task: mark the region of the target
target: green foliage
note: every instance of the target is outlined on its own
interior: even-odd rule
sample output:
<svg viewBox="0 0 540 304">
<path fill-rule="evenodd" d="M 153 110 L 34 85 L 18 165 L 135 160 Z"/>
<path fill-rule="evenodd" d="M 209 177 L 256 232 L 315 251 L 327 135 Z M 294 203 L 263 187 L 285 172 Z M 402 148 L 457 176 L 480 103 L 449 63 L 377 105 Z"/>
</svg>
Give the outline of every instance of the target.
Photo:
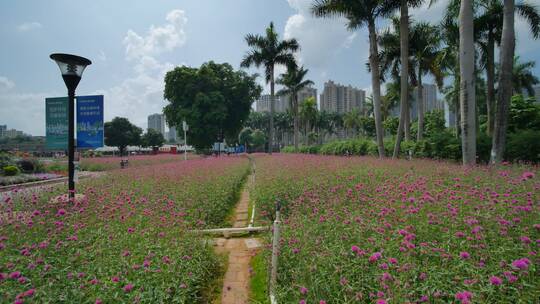
<svg viewBox="0 0 540 304">
<path fill-rule="evenodd" d="M 255 148 L 259 148 L 263 147 L 266 142 L 266 135 L 260 130 L 257 129 L 253 131 L 251 135 L 251 143 Z"/>
<path fill-rule="evenodd" d="M 111 146 L 118 147 L 118 148 L 122 154 L 128 145 L 136 145 L 140 144 L 140 140 L 142 129 L 134 125 L 126 118 L 119 117 L 115 117 L 113 120 L 104 124 L 104 138 L 106 146 Z"/>
<path fill-rule="evenodd" d="M 540 162 L 540 130 L 524 130 L 519 132 L 509 134 L 507 141 L 507 145 L 505 151 L 504 159 L 511 161 L 528 161 L 537 163 Z"/>
<path fill-rule="evenodd" d="M 164 140 L 163 134 L 153 129 L 148 129 L 146 133 L 142 136 L 141 141 L 142 146 L 147 147 L 161 147 L 165 142 L 165 138 Z"/>
<path fill-rule="evenodd" d="M 239 143 L 243 145 L 246 145 L 246 148 L 250 145 L 252 138 L 251 138 L 253 131 L 251 128 L 247 127 L 245 128 L 243 128 L 239 134 L 238 139 Z"/>
<path fill-rule="evenodd" d="M 533 130 L 540 130 L 540 105 L 534 103 L 534 98 L 526 98 L 520 94 L 512 96 L 508 120 L 508 132 L 515 132 L 518 130 L 532 129 Z"/>
<path fill-rule="evenodd" d="M 252 275 L 250 278 L 250 297 L 251 303 L 261 304 L 265 304 L 269 303 L 268 297 L 267 286 L 268 279 L 267 272 L 267 266 L 265 262 L 265 257 L 264 253 L 260 253 L 251 258 L 250 264 L 252 271 Z"/>
<path fill-rule="evenodd" d="M 390 135 L 394 136 L 396 135 L 399 124 L 399 118 L 397 117 L 390 116 L 386 118 L 383 123 L 384 130 L 387 131 Z"/>
<path fill-rule="evenodd" d="M 37 159 L 33 158 L 26 158 L 18 161 L 17 164 L 18 168 L 24 173 L 35 173 L 44 172 L 45 168 L 43 164 Z"/>
<path fill-rule="evenodd" d="M 425 114 L 424 119 L 424 136 L 430 137 L 434 134 L 444 132 L 445 128 L 445 122 L 444 111 L 442 110 L 433 110 L 435 111 L 428 112 Z"/>
<path fill-rule="evenodd" d="M 375 120 L 373 117 L 362 116 L 360 119 L 361 124 L 364 135 L 368 137 L 374 137 L 375 135 L 376 130 L 375 125 Z"/>
<path fill-rule="evenodd" d="M 0 152 L 0 168 L 2 168 L 6 166 L 14 164 L 14 161 L 12 155 L 8 153 Z"/>
<path fill-rule="evenodd" d="M 6 176 L 14 176 L 20 173 L 19 169 L 16 166 L 10 165 L 3 167 L 3 174 Z"/>
<path fill-rule="evenodd" d="M 179 125 L 184 119 L 190 127 L 189 133 L 191 138 L 190 143 L 197 149 L 207 148 L 215 141 L 223 136 L 235 140 L 250 112 L 252 102 L 260 96 L 261 88 L 255 81 L 255 76 L 251 76 L 243 71 L 235 71 L 232 66 L 226 63 L 218 64 L 211 61 L 198 68 L 194 68 L 183 66 L 168 72 L 165 77 L 165 86 L 164 97 L 169 102 L 164 109 L 167 121 L 171 125 Z"/>
</svg>

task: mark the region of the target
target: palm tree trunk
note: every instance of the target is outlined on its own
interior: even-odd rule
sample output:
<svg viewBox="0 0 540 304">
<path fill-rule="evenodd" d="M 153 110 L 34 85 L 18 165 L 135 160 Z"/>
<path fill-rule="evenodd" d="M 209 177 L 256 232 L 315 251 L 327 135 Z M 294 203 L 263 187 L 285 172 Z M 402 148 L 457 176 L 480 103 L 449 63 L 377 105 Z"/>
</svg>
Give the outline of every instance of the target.
<svg viewBox="0 0 540 304">
<path fill-rule="evenodd" d="M 400 46 L 401 64 L 400 87 L 400 97 L 401 101 L 400 120 L 398 127 L 398 132 L 392 158 L 397 158 L 400 151 L 400 145 L 403 138 L 401 134 L 403 129 L 405 134 L 405 140 L 410 140 L 410 120 L 408 100 L 408 56 L 408 44 L 409 40 L 408 29 L 408 8 L 406 0 L 401 0 L 400 25 Z"/>
<path fill-rule="evenodd" d="M 272 64 L 271 71 L 271 77 L 270 82 L 271 90 L 270 111 L 270 122 L 269 143 L 268 154 L 272 154 L 273 147 L 274 133 L 274 99 L 275 95 L 274 90 L 274 67 Z"/>
<path fill-rule="evenodd" d="M 462 156 L 464 165 L 474 165 L 476 162 L 476 130 L 475 123 L 476 119 L 475 90 L 475 82 L 474 71 L 475 67 L 473 15 L 472 0 L 461 0 L 459 20 L 460 19 L 459 29 L 460 53 L 459 59 L 460 63 L 460 100 L 461 122 Z"/>
<path fill-rule="evenodd" d="M 417 137 L 417 141 L 419 141 L 423 139 L 424 119 L 424 104 L 423 95 L 422 76 L 422 72 L 420 67 L 420 63 L 419 62 L 418 73 L 418 79 L 417 100 L 418 120 Z"/>
<path fill-rule="evenodd" d="M 494 72 L 495 68 L 494 55 L 494 49 L 495 45 L 494 36 L 492 29 L 489 29 L 488 35 L 487 52 L 486 75 L 486 95 L 487 117 L 487 135 L 490 136 L 492 135 L 494 125 L 495 103 L 495 98 L 494 81 L 495 77 Z"/>
<path fill-rule="evenodd" d="M 298 152 L 299 126 L 298 108 L 298 104 L 297 95 L 293 97 L 294 99 L 293 109 L 294 113 L 293 126 L 294 124 L 294 144 L 295 152 Z"/>
<path fill-rule="evenodd" d="M 369 57 L 371 69 L 372 84 L 373 98 L 373 104 L 375 120 L 376 134 L 376 138 L 378 149 L 379 157 L 382 158 L 386 155 L 385 154 L 383 139 L 384 130 L 383 129 L 381 117 L 381 104 L 380 81 L 379 62 L 378 58 L 377 41 L 377 36 L 375 28 L 375 23 L 374 19 L 370 19 L 368 24 L 370 45 L 370 53 Z"/>
<path fill-rule="evenodd" d="M 514 15 L 514 0 L 504 0 L 503 19 L 503 26 L 500 51 L 501 69 L 499 84 L 497 107 L 495 118 L 493 139 L 490 162 L 493 164 L 502 162 L 506 139 L 506 135 L 508 120 L 508 116 L 510 101 L 513 89 L 512 86 L 512 75 L 515 44 Z"/>
</svg>

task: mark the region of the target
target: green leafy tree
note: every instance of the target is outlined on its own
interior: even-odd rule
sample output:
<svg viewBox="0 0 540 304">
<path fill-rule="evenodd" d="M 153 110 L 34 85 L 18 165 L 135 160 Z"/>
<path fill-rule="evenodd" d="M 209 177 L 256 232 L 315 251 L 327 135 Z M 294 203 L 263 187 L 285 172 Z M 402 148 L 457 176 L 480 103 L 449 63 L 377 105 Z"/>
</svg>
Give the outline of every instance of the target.
<svg viewBox="0 0 540 304">
<path fill-rule="evenodd" d="M 343 125 L 347 131 L 352 131 L 353 134 L 361 128 L 360 114 L 357 108 L 355 108 L 350 111 L 344 114 L 343 119 Z"/>
<path fill-rule="evenodd" d="M 252 140 L 252 136 L 253 130 L 249 127 L 244 127 L 239 134 L 238 139 L 239 143 L 244 145 L 247 153 L 247 150 L 250 145 Z"/>
<path fill-rule="evenodd" d="M 295 39 L 285 40 L 280 40 L 272 22 L 266 30 L 266 36 L 250 34 L 246 35 L 245 39 L 248 45 L 252 49 L 246 54 L 241 63 L 241 67 L 250 67 L 254 65 L 257 67 L 263 66 L 265 70 L 265 77 L 266 83 L 269 83 L 271 92 L 269 129 L 269 153 L 271 154 L 273 148 L 274 130 L 274 91 L 275 79 L 274 70 L 276 65 L 284 65 L 290 68 L 297 66 L 293 53 L 299 49 L 299 44 Z"/>
<path fill-rule="evenodd" d="M 509 113 L 508 130 L 510 132 L 518 132 L 522 130 L 527 130 L 527 129 L 540 131 L 540 105 L 536 104 L 533 98 L 525 98 L 523 95 L 519 94 L 512 97 L 511 102 Z"/>
<path fill-rule="evenodd" d="M 161 147 L 165 142 L 163 135 L 159 132 L 153 129 L 148 129 L 146 133 L 142 136 L 141 141 L 141 145 L 145 147 Z"/>
<path fill-rule="evenodd" d="M 120 155 L 124 155 L 127 145 L 139 145 L 141 142 L 141 137 L 142 129 L 134 125 L 126 118 L 119 117 L 115 117 L 113 120 L 104 124 L 104 138 L 106 146 L 110 146 L 119 147 Z"/>
<path fill-rule="evenodd" d="M 399 123 L 399 118 L 397 117 L 388 116 L 384 121 L 384 129 L 391 135 L 396 135 L 398 129 Z"/>
<path fill-rule="evenodd" d="M 267 140 L 265 135 L 261 130 L 257 129 L 253 131 L 250 137 L 251 137 L 251 142 L 253 146 L 255 149 L 259 149 L 263 147 Z"/>
<path fill-rule="evenodd" d="M 218 64 L 211 61 L 197 68 L 182 66 L 166 73 L 164 96 L 168 103 L 165 107 L 164 112 L 169 125 L 181 125 L 184 119 L 189 126 L 190 142 L 196 149 L 202 149 L 210 147 L 213 142 L 226 138 L 235 143 L 238 134 L 249 115 L 253 101 L 259 97 L 262 89 L 256 82 L 254 75 L 249 75 L 243 71 L 235 71 L 228 63 Z"/>
</svg>

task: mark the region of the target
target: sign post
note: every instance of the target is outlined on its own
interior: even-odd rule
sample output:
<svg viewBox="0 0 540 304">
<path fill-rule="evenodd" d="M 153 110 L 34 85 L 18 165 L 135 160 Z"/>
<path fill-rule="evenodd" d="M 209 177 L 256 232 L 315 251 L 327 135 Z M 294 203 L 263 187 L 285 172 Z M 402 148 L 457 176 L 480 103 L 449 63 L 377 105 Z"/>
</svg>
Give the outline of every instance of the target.
<svg viewBox="0 0 540 304">
<path fill-rule="evenodd" d="M 187 132 L 189 128 L 185 120 L 182 123 L 182 125 L 184 133 L 184 160 L 187 160 Z"/>
</svg>

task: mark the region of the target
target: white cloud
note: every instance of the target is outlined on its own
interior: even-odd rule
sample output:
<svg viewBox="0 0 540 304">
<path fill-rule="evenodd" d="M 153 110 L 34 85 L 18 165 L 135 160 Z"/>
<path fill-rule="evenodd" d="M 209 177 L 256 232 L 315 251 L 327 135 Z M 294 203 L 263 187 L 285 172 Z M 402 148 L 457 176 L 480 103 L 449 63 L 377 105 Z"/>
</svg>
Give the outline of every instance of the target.
<svg viewBox="0 0 540 304">
<path fill-rule="evenodd" d="M 12 89 L 15 85 L 15 83 L 7 78 L 8 77 L 0 76 L 0 92 L 4 92 L 9 90 Z"/>
<path fill-rule="evenodd" d="M 346 22 L 344 18 L 316 18 L 311 14 L 310 9 L 313 2 L 310 0 L 288 0 L 290 7 L 296 10 L 296 14 L 289 17 L 285 27 L 284 38 L 287 39 L 293 38 L 297 39 L 301 47 L 298 57 L 299 61 L 309 67 L 324 67 L 326 63 L 342 49 L 349 47 L 357 35 L 347 30 L 345 26 Z"/>
<path fill-rule="evenodd" d="M 104 51 L 102 50 L 101 49 L 98 55 L 98 59 L 104 62 L 108 61 L 107 60 L 107 57 Z"/>
<path fill-rule="evenodd" d="M 168 62 L 162 62 L 156 58 L 159 54 L 173 50 L 184 45 L 186 40 L 184 29 L 187 22 L 184 10 L 173 10 L 167 14 L 166 19 L 167 23 L 162 26 L 151 26 L 146 36 L 141 36 L 132 30 L 128 31 L 123 41 L 126 48 L 126 60 L 134 62 L 133 69 L 134 75 L 121 83 L 108 89 L 96 91 L 95 94 L 104 94 L 107 105 L 104 119 L 109 120 L 117 116 L 129 118 L 131 122 L 143 128 L 147 127 L 147 115 L 154 113 L 161 113 L 166 103 L 163 97 L 164 83 L 164 77 L 166 72 L 172 69 L 175 65 Z"/>
<path fill-rule="evenodd" d="M 436 1 L 430 6 L 430 1 L 423 2 L 424 4 L 417 8 L 410 9 L 409 13 L 414 21 L 425 21 L 433 23 L 437 23 L 441 22 L 444 15 L 448 6 L 449 0 L 440 0 Z"/>
<path fill-rule="evenodd" d="M 27 23 L 20 24 L 17 28 L 18 31 L 23 32 L 39 29 L 43 27 L 41 23 L 37 22 L 25 22 Z"/>
<path fill-rule="evenodd" d="M 0 94 L 0 107 L 3 111 L 0 111 L 0 122 L 7 125 L 9 129 L 13 128 L 34 135 L 45 135 L 45 98 L 53 96 L 63 96 L 58 94 L 36 93 L 25 94 L 19 93 L 8 93 L 4 94 Z"/>
<path fill-rule="evenodd" d="M 184 29 L 187 22 L 184 11 L 176 9 L 167 14 L 166 18 L 167 24 L 160 26 L 151 26 L 147 33 L 144 37 L 129 29 L 123 42 L 126 47 L 126 54 L 128 60 L 137 59 L 144 56 L 150 56 L 157 55 L 163 52 L 171 50 L 184 44 L 186 40 L 186 35 Z"/>
</svg>

